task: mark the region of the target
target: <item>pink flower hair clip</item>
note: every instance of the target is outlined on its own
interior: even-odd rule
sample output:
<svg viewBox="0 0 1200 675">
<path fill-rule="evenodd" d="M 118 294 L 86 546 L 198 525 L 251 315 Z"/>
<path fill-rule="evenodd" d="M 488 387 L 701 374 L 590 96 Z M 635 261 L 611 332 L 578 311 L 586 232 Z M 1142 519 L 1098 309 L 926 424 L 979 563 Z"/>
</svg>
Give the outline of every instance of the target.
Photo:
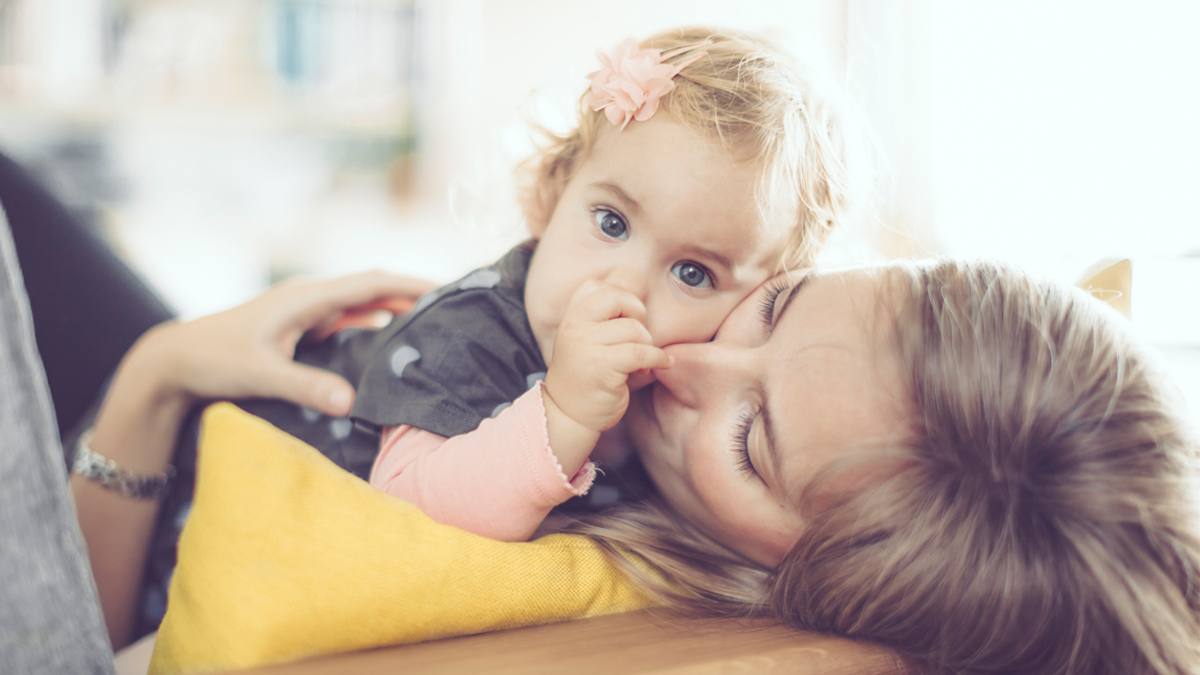
<svg viewBox="0 0 1200 675">
<path fill-rule="evenodd" d="M 635 39 L 627 38 L 616 47 L 610 56 L 601 52 L 597 54 L 603 68 L 590 74 L 591 86 L 585 101 L 595 111 L 603 111 L 612 124 L 624 129 L 630 120 L 647 121 L 657 110 L 661 97 L 674 88 L 673 78 L 685 67 L 704 56 L 702 52 L 677 65 L 667 64 L 665 60 L 711 43 L 707 40 L 676 48 L 663 52 L 653 48 L 639 49 Z"/>
</svg>

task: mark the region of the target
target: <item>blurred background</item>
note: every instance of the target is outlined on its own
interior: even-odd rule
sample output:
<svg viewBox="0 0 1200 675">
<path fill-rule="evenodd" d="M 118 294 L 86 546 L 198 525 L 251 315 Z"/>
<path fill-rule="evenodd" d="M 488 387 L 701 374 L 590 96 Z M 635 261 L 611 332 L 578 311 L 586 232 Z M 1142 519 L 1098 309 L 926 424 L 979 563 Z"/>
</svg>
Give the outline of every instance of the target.
<svg viewBox="0 0 1200 675">
<path fill-rule="evenodd" d="M 1161 349 L 1200 420 L 1200 144 L 1200 3 L 901 0 L 712 1 L 674 0 L 0 0 L 0 148 L 35 171 L 82 219 L 100 230 L 185 318 L 221 309 L 249 298 L 273 281 L 295 274 L 326 276 L 378 266 L 446 281 L 491 260 L 524 236 L 511 171 L 534 148 L 530 121 L 560 130 L 568 126 L 598 50 L 675 25 L 695 23 L 765 31 L 804 60 L 830 69 L 858 101 L 881 150 L 881 184 L 876 212 L 829 250 L 830 262 L 948 252 L 1004 258 L 1066 282 L 1101 260 L 1129 258 L 1133 262 L 1132 319 L 1135 329 Z"/>
</svg>

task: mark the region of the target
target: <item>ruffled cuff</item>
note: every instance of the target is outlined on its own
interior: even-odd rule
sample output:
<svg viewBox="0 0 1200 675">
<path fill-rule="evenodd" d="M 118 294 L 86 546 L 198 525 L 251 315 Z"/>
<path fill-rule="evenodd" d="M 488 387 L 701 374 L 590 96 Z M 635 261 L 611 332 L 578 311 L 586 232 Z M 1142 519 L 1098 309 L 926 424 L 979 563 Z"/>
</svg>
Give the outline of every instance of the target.
<svg viewBox="0 0 1200 675">
<path fill-rule="evenodd" d="M 544 398 L 544 382 L 539 383 L 513 402 L 512 410 L 505 410 L 501 414 L 520 414 L 529 434 L 537 434 L 538 441 L 536 444 L 538 457 L 533 459 L 533 465 L 539 468 L 539 475 L 536 484 L 547 501 L 554 504 L 560 503 L 571 496 L 581 496 L 587 493 L 595 480 L 595 464 L 588 460 L 570 479 L 565 473 L 550 444 Z M 563 496 L 564 489 L 567 494 Z"/>
</svg>

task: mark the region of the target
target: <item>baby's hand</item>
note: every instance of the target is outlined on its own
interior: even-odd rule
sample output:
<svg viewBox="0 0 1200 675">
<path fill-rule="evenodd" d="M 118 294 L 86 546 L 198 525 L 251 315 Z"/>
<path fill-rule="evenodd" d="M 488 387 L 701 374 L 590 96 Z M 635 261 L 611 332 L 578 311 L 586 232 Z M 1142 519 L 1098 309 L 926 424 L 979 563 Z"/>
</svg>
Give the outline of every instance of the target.
<svg viewBox="0 0 1200 675">
<path fill-rule="evenodd" d="M 573 295 L 555 336 L 552 360 L 545 382 L 548 408 L 555 407 L 580 426 L 597 434 L 616 425 L 626 411 L 630 398 L 628 380 L 630 374 L 640 370 L 671 367 L 671 357 L 663 350 L 653 345 L 651 336 L 644 325 L 645 307 L 636 295 L 612 283 L 588 280 Z"/>
</svg>

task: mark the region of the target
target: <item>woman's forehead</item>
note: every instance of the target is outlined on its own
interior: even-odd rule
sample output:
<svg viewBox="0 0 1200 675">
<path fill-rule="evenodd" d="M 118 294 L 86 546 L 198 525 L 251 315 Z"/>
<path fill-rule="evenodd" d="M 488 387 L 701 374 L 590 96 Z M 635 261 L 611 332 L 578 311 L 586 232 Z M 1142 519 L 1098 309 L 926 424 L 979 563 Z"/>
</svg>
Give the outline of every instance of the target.
<svg viewBox="0 0 1200 675">
<path fill-rule="evenodd" d="M 879 319 L 892 314 L 879 305 L 886 300 L 889 276 L 881 266 L 816 273 L 808 279 L 770 338 L 779 343 L 776 367 L 769 370 L 765 389 L 775 417 L 788 493 L 797 496 L 812 475 L 848 449 L 886 443 L 904 428 L 901 383 L 896 355 L 887 346 L 886 334 L 879 330 Z"/>
<path fill-rule="evenodd" d="M 810 268 L 782 273 L 777 277 L 802 286 L 792 303 L 807 320 L 785 329 L 785 336 L 789 331 L 797 334 L 790 339 L 812 338 L 813 329 L 825 327 L 835 332 L 844 333 L 846 338 L 868 335 L 864 328 L 874 329 L 875 320 L 864 324 L 862 318 L 874 318 L 878 310 L 884 309 L 891 277 L 886 266 L 860 265 L 835 268 Z M 787 317 L 780 316 L 780 328 Z M 821 318 L 819 323 L 812 321 L 814 316 Z"/>
</svg>

